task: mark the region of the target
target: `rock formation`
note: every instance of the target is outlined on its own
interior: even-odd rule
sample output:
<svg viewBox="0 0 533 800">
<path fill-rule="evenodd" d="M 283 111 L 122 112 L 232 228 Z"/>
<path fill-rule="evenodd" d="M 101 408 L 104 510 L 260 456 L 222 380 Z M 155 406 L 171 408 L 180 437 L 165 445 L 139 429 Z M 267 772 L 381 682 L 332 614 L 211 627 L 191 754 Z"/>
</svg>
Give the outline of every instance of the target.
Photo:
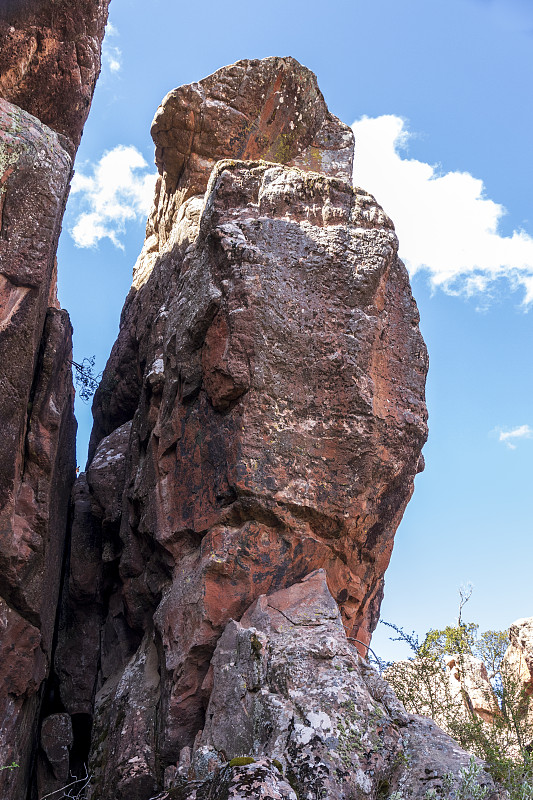
<svg viewBox="0 0 533 800">
<path fill-rule="evenodd" d="M 517 719 L 517 730 L 522 732 L 521 746 L 533 750 L 533 740 L 531 732 L 533 728 L 533 704 L 532 700 L 533 692 L 533 617 L 520 619 L 511 625 L 509 631 L 509 637 L 510 643 L 506 651 L 502 665 L 502 673 L 506 674 L 508 685 L 508 691 L 514 698 L 515 712 Z"/>
<path fill-rule="evenodd" d="M 75 429 L 71 367 L 71 328 L 67 312 L 60 309 L 56 299 L 56 249 L 76 149 L 86 117 L 99 68 L 99 52 L 107 14 L 107 0 L 74 3 L 5 2 L 0 9 L 0 414 L 2 432 L 0 446 L 0 766 L 18 762 L 18 769 L 0 771 L 0 796 L 7 798 L 24 798 L 39 729 L 39 716 L 51 663 L 71 486 L 75 471 Z"/>
<path fill-rule="evenodd" d="M 68 497 L 74 471 L 70 323 L 55 301 L 55 250 L 75 152 L 96 79 L 108 0 L 6 1 L 0 15 L 0 380 L 0 416 L 5 428 L 0 461 L 2 551 L 0 555 L 0 763 L 19 762 L 20 769 L 0 771 L 2 797 L 35 799 L 58 789 L 89 762 L 91 800 L 147 800 L 164 790 L 161 798 L 295 797 L 422 797 L 448 773 L 457 786 L 469 757 L 430 721 L 410 716 L 363 656 L 376 624 L 394 535 L 413 488 L 427 431 L 424 397 L 427 355 L 392 223 L 370 194 L 351 186 L 353 135 L 328 111 L 313 74 L 289 57 L 240 62 L 166 96 L 152 124 L 159 178 L 146 237 L 121 319 L 120 331 L 94 402 L 94 424 L 87 470 L 74 484 L 69 539 L 65 537 Z M 500 797 L 487 774 L 479 772 L 490 798 Z"/>
<path fill-rule="evenodd" d="M 97 78 L 100 71 L 100 53 L 107 17 L 108 0 L 3 0 L 0 10 L 0 96 L 38 118 L 45 125 L 68 138 L 67 149 L 73 154 L 78 145 L 89 110 Z"/>
<path fill-rule="evenodd" d="M 192 753 L 185 747 L 176 770 L 167 770 L 168 791 L 160 797 L 198 800 L 203 797 L 278 798 L 322 797 L 331 799 L 388 797 L 425 798 L 429 789 L 441 794 L 447 773 L 454 776 L 455 788 L 460 787 L 461 771 L 468 768 L 470 757 L 428 719 L 407 714 L 387 683 L 359 656 L 354 646 L 347 640 L 338 607 L 327 589 L 325 573 L 321 570 L 307 576 L 302 582 L 257 600 L 238 623 L 231 620 L 220 639 L 213 658 L 213 685 L 203 731 L 197 738 Z M 480 770 L 479 783 L 486 788 L 486 799 L 499 796 L 489 775 Z"/>
<path fill-rule="evenodd" d="M 164 773 L 200 735 L 213 683 L 212 653 L 229 620 L 239 618 L 259 596 L 283 590 L 322 568 L 349 635 L 367 644 L 377 619 L 394 533 L 410 496 L 426 436 L 424 393 L 427 357 L 405 268 L 398 258 L 394 226 L 370 195 L 351 186 L 352 131 L 329 113 L 312 74 L 289 57 L 237 63 L 196 84 L 171 91 L 156 114 L 152 129 L 160 175 L 144 247 L 134 272 L 134 284 L 122 313 L 120 330 L 93 406 L 95 420 L 88 469 L 76 488 L 70 569 L 59 627 L 55 669 L 62 709 L 78 720 L 94 714 L 90 768 L 94 776 L 92 799 L 123 798 L 145 800 L 162 786 Z"/>
</svg>

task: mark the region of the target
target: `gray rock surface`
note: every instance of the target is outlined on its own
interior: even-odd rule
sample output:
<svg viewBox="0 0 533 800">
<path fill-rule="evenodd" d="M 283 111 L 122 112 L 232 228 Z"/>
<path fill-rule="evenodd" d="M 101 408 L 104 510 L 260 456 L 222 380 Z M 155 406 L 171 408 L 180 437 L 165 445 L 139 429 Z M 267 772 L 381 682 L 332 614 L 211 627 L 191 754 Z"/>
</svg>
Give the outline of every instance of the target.
<svg viewBox="0 0 533 800">
<path fill-rule="evenodd" d="M 226 786 L 234 784 L 237 797 L 291 797 L 290 788 L 298 798 L 363 799 L 387 798 L 397 791 L 404 798 L 424 798 L 429 788 L 440 792 L 446 774 L 456 788 L 462 783 L 461 771 L 468 768 L 471 757 L 429 719 L 407 714 L 388 685 L 348 642 L 336 603 L 328 592 L 325 573 L 317 570 L 299 584 L 258 599 L 239 622 L 229 622 L 213 656 L 213 686 L 203 731 L 197 739 L 191 756 L 179 763 L 169 791 L 159 797 L 221 800 L 229 796 Z M 501 798 L 489 775 L 480 768 L 479 783 L 487 788 L 487 798 Z M 279 784 L 272 788 L 274 774 Z"/>
</svg>

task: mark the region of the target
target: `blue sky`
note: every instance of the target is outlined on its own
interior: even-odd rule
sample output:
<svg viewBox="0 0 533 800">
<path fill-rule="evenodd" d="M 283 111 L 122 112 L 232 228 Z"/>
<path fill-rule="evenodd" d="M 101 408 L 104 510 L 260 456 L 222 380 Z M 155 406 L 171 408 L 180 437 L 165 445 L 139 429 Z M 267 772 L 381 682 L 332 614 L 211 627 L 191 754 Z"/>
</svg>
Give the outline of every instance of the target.
<svg viewBox="0 0 533 800">
<path fill-rule="evenodd" d="M 259 6 L 239 0 L 186 4 L 163 0 L 111 0 L 109 30 L 104 45 L 104 66 L 82 142 L 59 250 L 59 294 L 73 321 L 76 358 L 96 354 L 98 370 L 103 368 L 118 329 L 118 319 L 144 235 L 144 226 L 154 173 L 150 123 L 162 96 L 178 85 L 196 80 L 239 58 L 292 55 L 315 72 L 329 107 L 356 132 L 356 182 L 373 193 L 396 222 L 401 253 L 410 270 L 431 363 L 427 389 L 430 425 L 425 472 L 417 477 L 415 493 L 397 535 L 382 608 L 383 617 L 418 633 L 454 621 L 459 585 L 471 582 L 475 589 L 464 615 L 486 628 L 506 628 L 514 619 L 533 614 L 531 591 L 533 434 L 531 333 L 533 316 L 533 170 L 531 81 L 533 73 L 533 5 L 527 0 L 333 0 L 326 4 L 310 0 L 272 0 Z M 90 409 L 78 400 L 78 461 L 83 467 L 91 424 Z M 384 658 L 396 655 L 385 630 L 377 630 L 372 644 Z"/>
</svg>

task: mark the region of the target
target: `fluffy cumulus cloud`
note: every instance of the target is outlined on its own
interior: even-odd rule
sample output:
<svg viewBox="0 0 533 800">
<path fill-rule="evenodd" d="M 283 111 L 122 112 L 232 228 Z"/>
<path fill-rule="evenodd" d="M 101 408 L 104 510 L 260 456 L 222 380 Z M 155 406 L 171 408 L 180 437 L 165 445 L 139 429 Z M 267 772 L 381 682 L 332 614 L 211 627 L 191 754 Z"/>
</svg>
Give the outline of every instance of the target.
<svg viewBox="0 0 533 800">
<path fill-rule="evenodd" d="M 516 449 L 516 442 L 525 439 L 529 439 L 533 438 L 533 429 L 528 425 L 526 424 L 507 431 L 501 430 L 497 430 L 499 441 L 505 443 L 509 449 Z"/>
<path fill-rule="evenodd" d="M 400 253 L 412 274 L 424 269 L 428 272 L 433 285 L 453 294 L 462 293 L 469 295 L 490 291 L 497 279 L 506 278 L 514 289 L 522 289 L 525 307 L 533 303 L 533 237 L 521 230 L 514 231 L 510 237 L 499 234 L 499 222 L 506 212 L 504 207 L 486 197 L 482 181 L 465 172 L 442 172 L 435 166 L 407 157 L 405 150 L 410 134 L 403 119 L 393 115 L 385 115 L 375 118 L 364 117 L 353 124 L 356 143 L 354 183 L 365 188 L 374 195 L 394 221 L 400 242 Z"/>
<path fill-rule="evenodd" d="M 117 247 L 123 249 L 121 237 L 125 232 L 127 223 L 144 220 L 148 214 L 153 197 L 156 174 L 150 171 L 147 163 L 142 155 L 135 147 L 120 145 L 104 154 L 98 163 L 90 168 L 90 174 L 85 173 L 83 167 L 75 174 L 72 184 L 71 193 L 74 197 L 74 206 L 77 210 L 76 221 L 70 232 L 77 247 L 95 247 L 101 239 L 108 238 Z"/>
</svg>

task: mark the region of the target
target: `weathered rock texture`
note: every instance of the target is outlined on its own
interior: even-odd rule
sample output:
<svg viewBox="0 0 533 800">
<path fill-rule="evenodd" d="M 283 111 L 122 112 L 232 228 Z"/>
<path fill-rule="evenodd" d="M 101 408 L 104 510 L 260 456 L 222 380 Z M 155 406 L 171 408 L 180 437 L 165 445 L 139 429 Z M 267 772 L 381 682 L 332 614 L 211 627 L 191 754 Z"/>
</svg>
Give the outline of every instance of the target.
<svg viewBox="0 0 533 800">
<path fill-rule="evenodd" d="M 69 138 L 72 154 L 78 145 L 89 110 L 97 78 L 100 71 L 100 53 L 107 17 L 108 0 L 2 0 L 0 11 L 0 96 L 31 113 L 44 124 Z"/>
<path fill-rule="evenodd" d="M 460 720 L 470 720 L 475 715 L 487 723 L 492 724 L 501 712 L 485 666 L 482 660 L 469 654 L 445 655 L 442 660 L 431 657 L 398 661 L 389 666 L 383 675 L 391 684 L 409 711 L 416 711 L 431 718 L 446 731 L 451 732 L 449 723 L 455 724 Z"/>
<path fill-rule="evenodd" d="M 329 593 L 323 571 L 317 571 L 292 587 L 258 599 L 239 622 L 230 621 L 219 641 L 212 661 L 213 685 L 204 730 L 196 739 L 192 753 L 183 754 L 176 769 L 167 771 L 168 791 L 160 797 L 188 800 L 259 797 L 344 799 L 385 798 L 398 791 L 403 798 L 425 798 L 429 789 L 441 794 L 445 777 L 458 788 L 471 758 L 429 720 L 408 714 L 385 682 L 347 640 L 337 605 Z M 486 787 L 486 798 L 500 796 L 488 774 L 480 770 L 479 784 Z"/>
<path fill-rule="evenodd" d="M 156 148 L 156 162 L 159 172 L 153 208 L 148 220 L 146 241 L 134 271 L 133 286 L 140 287 L 148 277 L 158 254 L 172 247 L 177 238 L 187 238 L 189 226 L 182 223 L 197 219 L 212 170 L 217 161 L 228 158 L 243 160 L 263 159 L 338 178 L 351 182 L 353 162 L 353 132 L 328 111 L 314 74 L 291 58 L 269 58 L 260 62 L 256 60 L 242 61 L 218 71 L 200 82 L 178 88 L 167 95 L 155 115 L 151 130 Z"/>
<path fill-rule="evenodd" d="M 56 297 L 56 250 L 76 148 L 86 116 L 99 67 L 99 49 L 105 24 L 107 2 L 8 2 L 0 8 L 0 418 L 2 433 L 0 440 L 0 766 L 17 762 L 20 768 L 0 771 L 0 796 L 7 798 L 26 798 L 28 778 L 39 731 L 39 716 L 52 657 L 55 624 L 63 560 L 70 492 L 75 472 L 75 429 L 71 367 L 71 327 L 67 313 L 59 308 Z M 62 779 L 66 765 L 58 766 L 50 740 L 51 725 L 44 724 L 47 759 Z"/>
<path fill-rule="evenodd" d="M 146 243 L 121 320 L 121 328 L 94 402 L 95 423 L 85 487 L 79 490 L 71 560 L 71 587 L 60 626 L 56 665 L 63 705 L 73 714 L 87 713 L 96 691 L 91 768 L 95 776 L 93 798 L 147 799 L 162 785 L 163 773 L 202 730 L 212 684 L 211 657 L 229 618 L 238 619 L 256 598 L 298 583 L 312 570 L 323 569 L 348 633 L 366 643 L 376 623 L 395 531 L 411 494 L 426 433 L 424 394 L 427 357 L 405 268 L 397 256 L 397 241 L 392 224 L 372 196 L 351 186 L 352 132 L 328 112 L 313 75 L 290 58 L 239 63 L 167 96 L 152 125 L 160 175 Z M 85 584 L 78 560 L 80 554 L 101 571 Z M 94 651 L 94 628 L 101 629 L 99 654 Z M 90 674 L 79 668 L 77 658 L 94 667 Z"/>
<path fill-rule="evenodd" d="M 502 665 L 502 671 L 507 677 L 509 691 L 515 696 L 516 712 L 523 735 L 522 747 L 533 748 L 533 742 L 530 733 L 533 729 L 533 617 L 520 619 L 511 625 L 509 631 L 510 644 L 506 651 Z"/>
</svg>

